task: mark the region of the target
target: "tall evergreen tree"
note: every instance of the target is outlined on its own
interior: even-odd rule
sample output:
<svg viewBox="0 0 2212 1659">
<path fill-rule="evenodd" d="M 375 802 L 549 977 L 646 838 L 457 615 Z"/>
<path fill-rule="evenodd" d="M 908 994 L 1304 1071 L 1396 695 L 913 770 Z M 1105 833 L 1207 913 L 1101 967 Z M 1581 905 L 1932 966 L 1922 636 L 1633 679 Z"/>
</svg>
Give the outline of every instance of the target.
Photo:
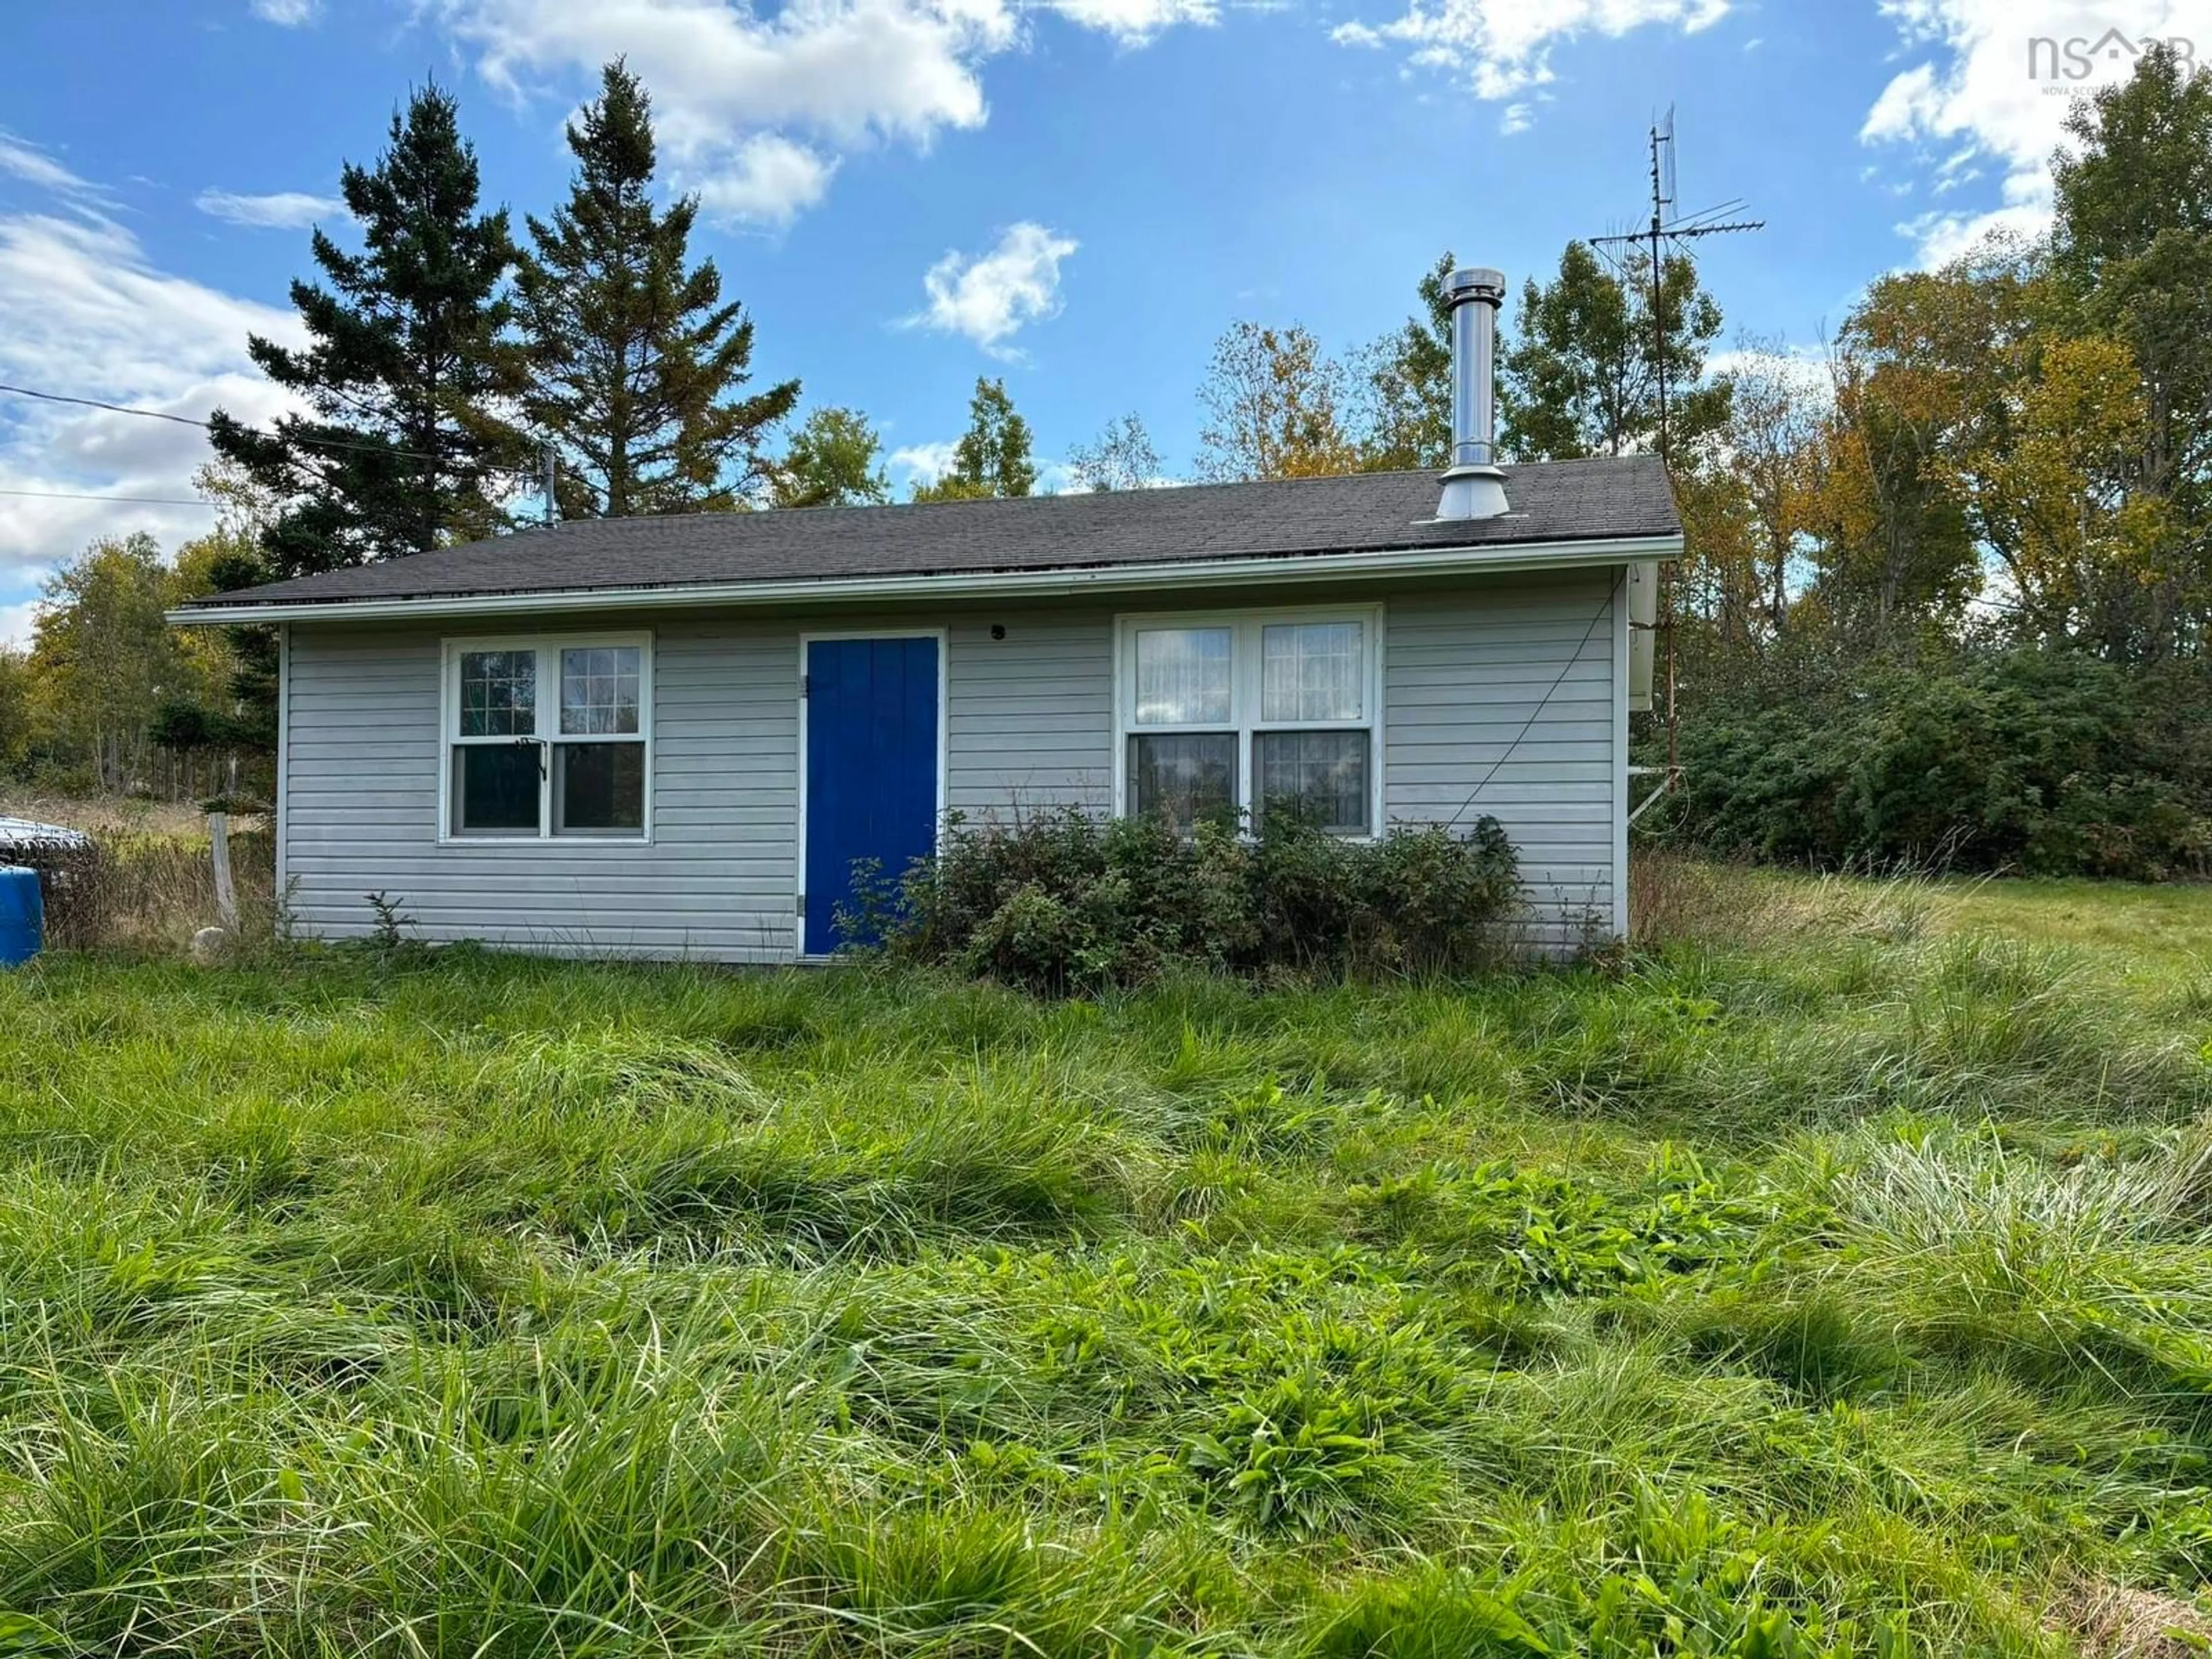
<svg viewBox="0 0 2212 1659">
<path fill-rule="evenodd" d="M 546 222 L 527 219 L 533 250 L 522 258 L 517 283 L 533 380 L 523 404 L 529 421 L 556 442 L 565 464 L 556 498 L 564 515 L 611 517 L 739 507 L 775 473 L 762 440 L 798 403 L 799 382 L 789 380 L 745 397 L 732 396 L 748 382 L 755 328 L 738 301 L 723 301 L 721 276 L 711 258 L 689 265 L 689 239 L 699 207 L 696 197 L 679 198 L 659 210 L 649 195 L 656 163 L 649 97 L 637 77 L 618 59 L 604 69 L 601 94 L 567 131 L 578 165 L 568 202 Z"/>
<path fill-rule="evenodd" d="M 507 523 L 500 501 L 512 470 L 527 464 L 524 441 L 501 416 L 524 387 L 523 356 L 507 333 L 513 313 L 500 289 L 514 256 L 505 210 L 480 214 L 477 155 L 459 132 L 455 100 L 434 84 L 417 91 L 391 123 L 388 148 L 373 168 L 346 165 L 341 193 L 359 228 L 362 251 L 349 253 L 318 228 L 311 247 L 325 283 L 295 281 L 290 294 L 310 340 L 301 349 L 251 336 L 248 351 L 270 380 L 298 395 L 311 412 L 281 417 L 273 434 L 246 428 L 218 410 L 210 422 L 216 451 L 283 507 L 261 537 L 266 574 L 287 577 L 407 554 L 490 534 Z"/>
<path fill-rule="evenodd" d="M 1032 459 L 1032 434 L 1026 420 L 1015 410 L 1002 380 L 987 380 L 979 376 L 971 401 L 969 428 L 958 442 L 952 467 L 932 483 L 916 487 L 913 499 L 918 501 L 1027 496 L 1033 492 L 1038 473 Z"/>
</svg>

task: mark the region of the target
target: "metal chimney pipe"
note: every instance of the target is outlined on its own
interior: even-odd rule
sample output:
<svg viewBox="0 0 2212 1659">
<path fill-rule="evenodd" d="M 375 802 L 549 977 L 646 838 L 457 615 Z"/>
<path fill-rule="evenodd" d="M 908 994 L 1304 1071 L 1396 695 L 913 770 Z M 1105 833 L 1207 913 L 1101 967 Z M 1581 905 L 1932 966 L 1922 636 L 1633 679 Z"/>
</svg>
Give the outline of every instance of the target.
<svg viewBox="0 0 2212 1659">
<path fill-rule="evenodd" d="M 1497 318 L 1504 294 L 1504 274 L 1490 268 L 1462 268 L 1451 273 L 1444 286 L 1451 317 L 1453 390 L 1451 466 L 1442 476 L 1442 494 L 1437 516 L 1444 520 L 1471 520 L 1497 516 L 1509 510 L 1503 475 L 1495 460 L 1495 343 Z"/>
</svg>

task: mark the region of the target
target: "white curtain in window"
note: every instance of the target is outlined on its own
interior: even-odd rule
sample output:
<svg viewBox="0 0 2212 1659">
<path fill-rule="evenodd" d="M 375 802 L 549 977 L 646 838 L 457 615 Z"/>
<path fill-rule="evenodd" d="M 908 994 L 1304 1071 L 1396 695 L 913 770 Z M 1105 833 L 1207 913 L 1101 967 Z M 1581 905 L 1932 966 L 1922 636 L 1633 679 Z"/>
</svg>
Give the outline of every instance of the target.
<svg viewBox="0 0 2212 1659">
<path fill-rule="evenodd" d="M 1229 628 L 1145 629 L 1136 635 L 1136 677 L 1135 720 L 1139 726 L 1225 724 L 1231 717 L 1231 631 Z"/>
<path fill-rule="evenodd" d="M 1364 657 L 1362 624 L 1355 621 L 1268 624 L 1262 630 L 1262 719 L 1269 721 L 1356 720 L 1364 716 Z"/>
</svg>

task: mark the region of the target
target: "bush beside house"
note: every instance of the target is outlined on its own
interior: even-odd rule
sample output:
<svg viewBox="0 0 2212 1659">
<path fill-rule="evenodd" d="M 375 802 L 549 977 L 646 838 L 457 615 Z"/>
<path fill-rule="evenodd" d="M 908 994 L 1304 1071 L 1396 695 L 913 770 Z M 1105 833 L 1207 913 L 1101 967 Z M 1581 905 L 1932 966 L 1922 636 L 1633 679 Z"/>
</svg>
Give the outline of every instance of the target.
<svg viewBox="0 0 2212 1659">
<path fill-rule="evenodd" d="M 1279 812 L 1249 839 L 1228 823 L 1205 823 L 1187 836 L 1160 818 L 1104 818 L 1070 808 L 1025 816 L 1013 823 L 952 824 L 939 856 L 892 879 L 878 875 L 860 909 L 847 917 L 848 937 L 881 939 L 894 959 L 932 963 L 1054 995 L 1142 982 L 1178 966 L 1246 974 L 1358 975 L 1462 971 L 1497 961 L 1520 898 L 1516 854 L 1496 819 L 1479 818 L 1462 836 L 1442 826 L 1397 826 L 1370 842 L 1340 839 Z"/>
</svg>

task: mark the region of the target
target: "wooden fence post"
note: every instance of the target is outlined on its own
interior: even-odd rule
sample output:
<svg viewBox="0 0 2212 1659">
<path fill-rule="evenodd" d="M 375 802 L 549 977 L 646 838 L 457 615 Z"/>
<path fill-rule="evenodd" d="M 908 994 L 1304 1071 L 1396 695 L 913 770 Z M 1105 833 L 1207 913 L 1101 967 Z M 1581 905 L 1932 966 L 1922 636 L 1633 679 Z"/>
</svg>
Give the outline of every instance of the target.
<svg viewBox="0 0 2212 1659">
<path fill-rule="evenodd" d="M 209 813 L 216 896 L 219 923 L 225 931 L 235 938 L 239 922 L 228 837 L 228 814 L 221 811 Z"/>
</svg>

